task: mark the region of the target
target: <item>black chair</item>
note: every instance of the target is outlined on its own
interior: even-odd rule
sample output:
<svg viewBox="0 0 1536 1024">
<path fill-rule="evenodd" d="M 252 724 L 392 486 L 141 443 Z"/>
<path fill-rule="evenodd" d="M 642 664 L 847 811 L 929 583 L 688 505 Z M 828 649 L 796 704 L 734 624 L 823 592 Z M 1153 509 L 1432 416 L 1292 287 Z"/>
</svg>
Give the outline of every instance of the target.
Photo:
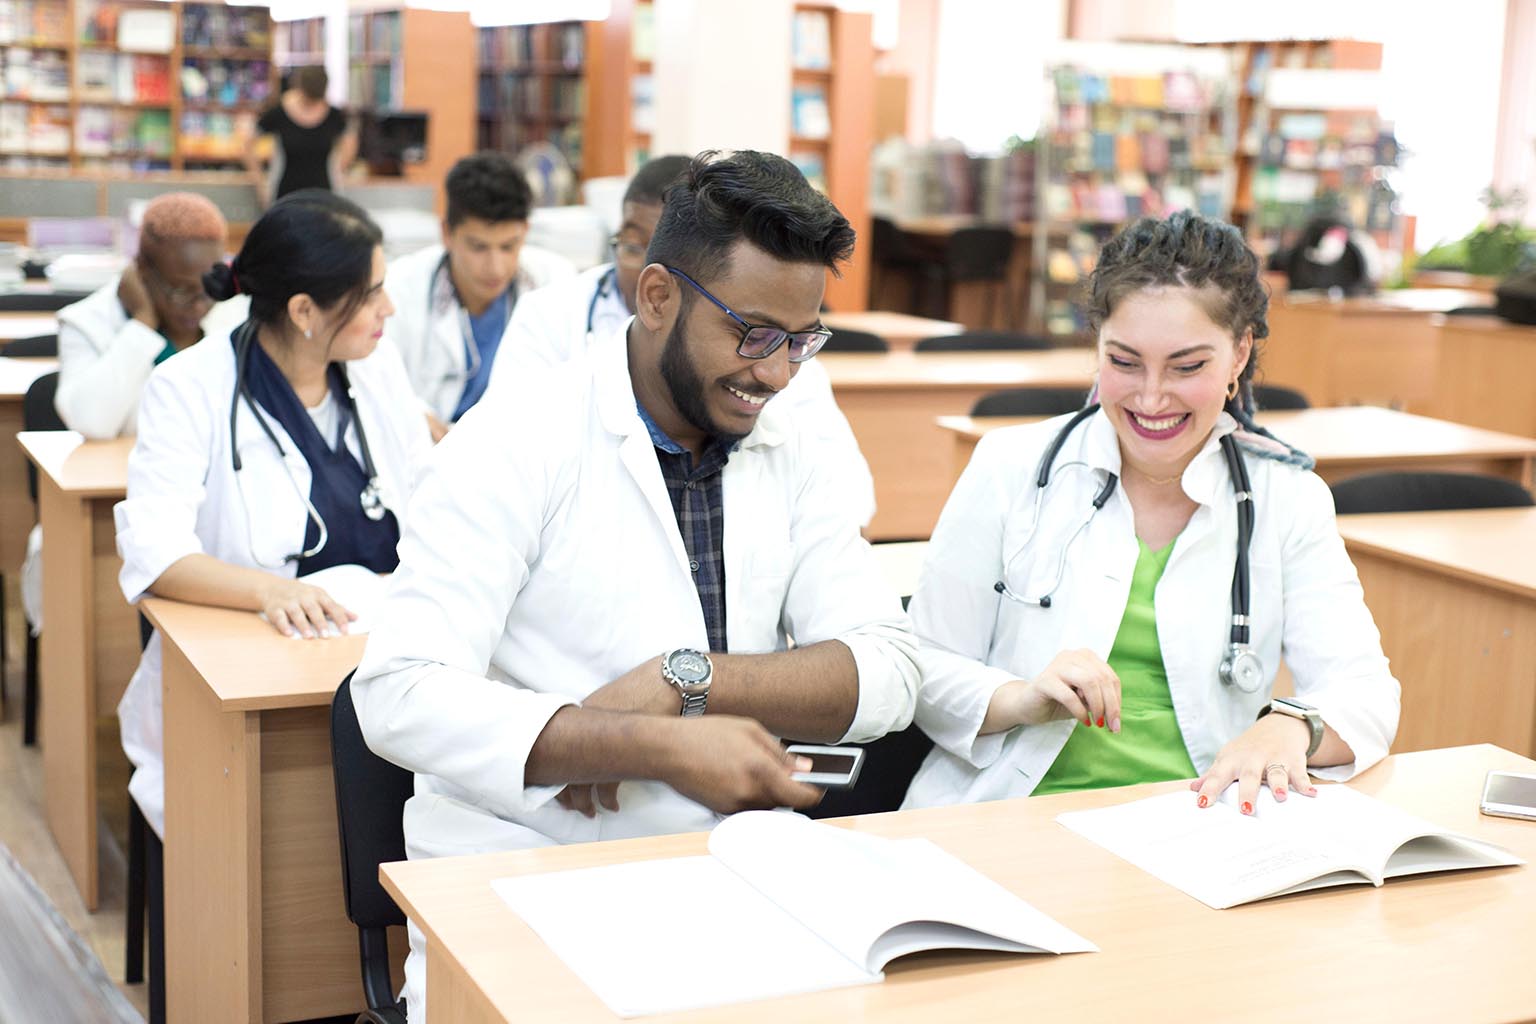
<svg viewBox="0 0 1536 1024">
<path fill-rule="evenodd" d="M 20 292 L 0 293 L 0 312 L 8 313 L 31 312 L 56 312 L 86 297 L 91 293 L 74 291 L 65 292 L 55 291 L 53 292 Z"/>
<path fill-rule="evenodd" d="M 360 730 L 350 692 L 351 674 L 339 686 L 331 706 L 331 740 L 346 913 L 359 931 L 361 973 L 368 1010 L 358 1017 L 356 1024 L 406 1024 L 405 1008 L 394 999 L 386 927 L 406 924 L 406 918 L 377 880 L 379 863 L 406 859 L 402 818 L 404 804 L 413 792 L 413 774 L 377 756 L 368 748 Z"/>
<path fill-rule="evenodd" d="M 889 352 L 889 345 L 881 336 L 872 333 L 854 330 L 842 330 L 834 329 L 831 336 L 821 351 L 836 352 Z"/>
<path fill-rule="evenodd" d="M 0 355 L 11 358 L 34 357 L 58 358 L 57 334 L 51 334 L 13 340 L 0 349 Z"/>
<path fill-rule="evenodd" d="M 853 787 L 828 789 L 823 799 L 817 806 L 805 812 L 811 818 L 824 818 L 894 811 L 900 807 L 914 775 L 933 746 L 933 741 L 914 724 L 907 728 L 864 744 L 857 744 L 865 749 L 865 759 L 858 781 Z"/>
<path fill-rule="evenodd" d="M 873 264 L 899 269 L 910 269 L 918 267 L 927 262 L 928 258 L 920 246 L 914 242 L 911 236 L 888 218 L 873 216 L 871 222 L 871 259 Z"/>
<path fill-rule="evenodd" d="M 148 1024 L 165 1024 L 164 897 L 163 843 L 150 827 L 136 801 L 129 795 L 126 904 L 125 909 L 125 983 L 136 984 L 144 982 L 145 925 L 148 918 L 149 956 Z M 142 652 L 148 644 L 154 630 L 147 618 L 141 613 L 138 618 Z"/>
<path fill-rule="evenodd" d="M 1076 412 L 1086 405 L 1088 390 L 1066 387 L 1034 387 L 1003 390 L 986 395 L 976 402 L 971 411 L 971 416 L 1053 416 Z"/>
<path fill-rule="evenodd" d="M 1504 478 L 1473 474 L 1425 472 L 1385 472 L 1359 475 L 1331 484 L 1337 513 L 1344 514 L 1450 510 L 1533 506 L 1536 502 L 1528 491 L 1517 483 Z"/>
<path fill-rule="evenodd" d="M 54 403 L 59 374 L 52 372 L 35 379 L 29 387 L 23 399 L 22 417 L 24 431 L 64 430 L 65 426 L 56 411 Z M 36 743 L 37 710 L 39 698 L 39 660 L 38 639 L 28 627 L 25 652 L 23 714 L 23 744 L 30 746 Z M 36 467 L 29 462 L 27 468 L 29 493 L 35 509 L 38 501 L 38 480 Z M 0 603 L 0 615 L 4 604 Z"/>
<path fill-rule="evenodd" d="M 959 334 L 922 339 L 915 344 L 915 351 L 1011 351 L 1044 350 L 1056 347 L 1052 339 L 1037 335 L 1006 331 L 967 331 Z"/>
<path fill-rule="evenodd" d="M 948 316 L 948 303 L 943 294 L 944 289 L 957 283 L 983 282 L 1002 287 L 1016 240 L 1010 227 L 970 227 L 956 230 L 947 240 L 942 261 L 927 263 L 931 297 L 928 310 L 942 310 L 937 315 Z M 988 289 L 986 323 L 992 323 L 997 287 Z"/>
<path fill-rule="evenodd" d="M 1253 385 L 1253 394 L 1257 409 L 1262 411 L 1303 410 L 1311 408 L 1311 404 L 1303 393 L 1295 389 L 1277 385 Z"/>
</svg>

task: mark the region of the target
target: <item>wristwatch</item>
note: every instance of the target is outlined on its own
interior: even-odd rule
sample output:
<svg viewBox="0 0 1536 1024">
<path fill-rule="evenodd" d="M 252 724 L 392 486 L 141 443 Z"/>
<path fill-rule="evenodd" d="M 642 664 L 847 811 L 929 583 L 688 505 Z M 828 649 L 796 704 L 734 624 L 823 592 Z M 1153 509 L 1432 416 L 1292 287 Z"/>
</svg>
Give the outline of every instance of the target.
<svg viewBox="0 0 1536 1024">
<path fill-rule="evenodd" d="M 1324 736 L 1324 725 L 1317 708 L 1293 698 L 1277 697 L 1259 711 L 1258 718 L 1261 719 L 1272 711 L 1298 719 L 1306 723 L 1310 731 L 1310 740 L 1305 757 L 1310 758 L 1320 746 Z"/>
<path fill-rule="evenodd" d="M 707 654 L 693 649 L 679 648 L 667 652 L 662 656 L 661 669 L 663 679 L 677 690 L 682 697 L 681 716 L 686 717 L 696 717 L 704 714 L 712 678 L 712 663 Z"/>
</svg>

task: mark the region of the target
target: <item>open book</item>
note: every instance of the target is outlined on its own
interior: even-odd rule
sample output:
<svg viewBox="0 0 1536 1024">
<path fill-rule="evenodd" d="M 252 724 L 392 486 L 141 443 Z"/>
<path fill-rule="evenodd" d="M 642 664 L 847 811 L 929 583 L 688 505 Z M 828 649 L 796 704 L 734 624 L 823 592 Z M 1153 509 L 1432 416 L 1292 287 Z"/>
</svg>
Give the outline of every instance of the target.
<svg viewBox="0 0 1536 1024">
<path fill-rule="evenodd" d="M 1523 860 L 1496 846 L 1446 830 L 1344 785 L 1321 786 L 1315 798 L 1293 793 L 1281 804 L 1264 788 L 1251 817 L 1237 811 L 1237 786 L 1230 786 L 1215 806 L 1199 809 L 1192 793 L 1181 791 L 1096 810 L 1069 812 L 1058 815 L 1057 822 L 1215 909 L 1323 887 L 1369 883 L 1380 887 L 1386 879 L 1430 872 L 1522 864 Z"/>
<path fill-rule="evenodd" d="M 615 1014 L 627 1017 L 713 1006 L 881 981 L 883 966 L 899 956 L 923 950 L 954 948 L 1030 953 L 1096 952 L 1095 946 L 925 839 L 890 840 L 818 823 L 789 812 L 762 811 L 734 814 L 711 832 L 708 856 L 647 861 L 497 880 L 492 887 Z"/>
</svg>

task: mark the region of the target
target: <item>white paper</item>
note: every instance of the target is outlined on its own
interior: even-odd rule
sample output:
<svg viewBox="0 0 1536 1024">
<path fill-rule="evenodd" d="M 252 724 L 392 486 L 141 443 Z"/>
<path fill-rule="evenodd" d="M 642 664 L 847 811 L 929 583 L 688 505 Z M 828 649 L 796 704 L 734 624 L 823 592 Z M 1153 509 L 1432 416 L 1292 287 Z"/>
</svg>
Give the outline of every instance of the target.
<svg viewBox="0 0 1536 1024">
<path fill-rule="evenodd" d="M 1255 900 L 1332 885 L 1379 882 L 1378 878 L 1428 871 L 1524 863 L 1494 846 L 1449 833 L 1422 819 L 1345 786 L 1324 786 L 1311 798 L 1294 793 L 1283 803 L 1275 801 L 1269 789 L 1262 789 L 1251 817 L 1238 812 L 1235 785 L 1212 808 L 1198 808 L 1190 792 L 1175 792 L 1102 809 L 1062 813 L 1056 821 L 1156 877 L 1218 910 Z"/>
</svg>

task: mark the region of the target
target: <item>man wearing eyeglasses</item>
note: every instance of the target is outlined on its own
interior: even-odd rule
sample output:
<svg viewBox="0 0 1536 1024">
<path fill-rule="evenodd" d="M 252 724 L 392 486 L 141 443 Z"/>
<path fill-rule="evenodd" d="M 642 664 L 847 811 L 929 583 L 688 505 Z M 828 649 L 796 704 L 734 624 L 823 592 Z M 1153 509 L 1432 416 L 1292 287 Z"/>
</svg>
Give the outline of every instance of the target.
<svg viewBox="0 0 1536 1024">
<path fill-rule="evenodd" d="M 614 260 L 526 295 L 512 314 L 501 357 L 492 371 L 492 387 L 500 379 L 569 359 L 593 342 L 620 329 L 635 312 L 635 298 L 640 274 L 647 264 L 647 249 L 662 214 L 666 190 L 689 168 L 689 157 L 672 155 L 655 158 L 642 166 L 627 186 L 621 205 L 622 225 L 610 241 Z M 781 410 L 789 408 L 800 423 L 814 432 L 829 457 L 838 464 L 842 501 L 862 528 L 874 517 L 875 501 L 872 476 L 848 422 L 836 404 L 827 373 L 818 363 L 806 363 L 778 401 Z"/>
<path fill-rule="evenodd" d="M 826 273 L 849 257 L 855 237 L 846 219 L 785 159 L 763 153 L 698 156 L 669 196 L 636 284 L 635 317 L 567 362 L 502 380 L 434 452 L 417 485 L 399 549 L 401 559 L 352 686 L 360 723 L 373 750 L 418 774 L 404 818 L 408 856 L 425 857 L 707 829 L 736 809 L 814 804 L 821 792 L 791 775 L 807 766 L 786 755 L 779 741 L 860 742 L 906 726 L 911 717 L 919 679 L 910 625 L 841 500 L 838 473 L 818 437 L 777 403 L 828 336 L 819 314 Z M 424 938 L 414 929 L 405 990 L 413 1023 L 424 1007 Z"/>
</svg>

